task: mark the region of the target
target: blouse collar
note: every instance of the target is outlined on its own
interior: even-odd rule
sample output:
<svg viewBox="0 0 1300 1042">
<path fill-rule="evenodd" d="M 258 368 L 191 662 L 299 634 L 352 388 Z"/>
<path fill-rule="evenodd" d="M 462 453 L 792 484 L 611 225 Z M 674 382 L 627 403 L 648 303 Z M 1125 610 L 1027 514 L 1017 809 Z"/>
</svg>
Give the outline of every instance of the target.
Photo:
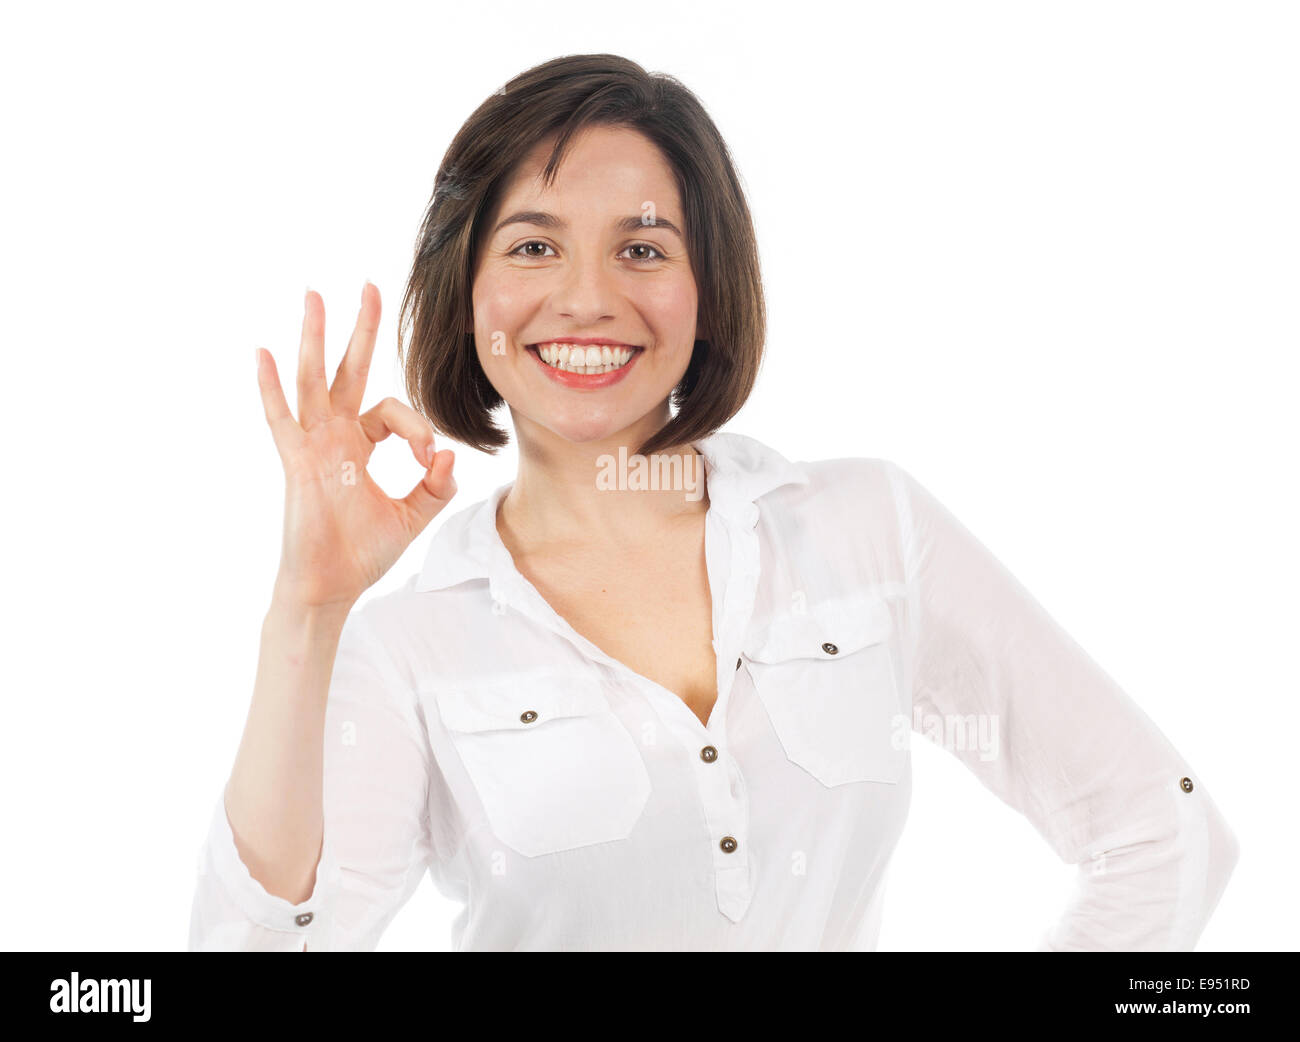
<svg viewBox="0 0 1300 1042">
<path fill-rule="evenodd" d="M 753 438 L 730 432 L 718 432 L 692 443 L 705 461 L 705 480 L 711 510 L 729 520 L 745 523 L 750 527 L 757 522 L 757 499 L 780 486 L 808 481 L 801 468 Z M 485 500 L 455 513 L 437 530 L 415 587 L 417 591 L 439 590 L 473 579 L 500 579 L 513 573 L 513 562 L 496 529 L 496 515 L 499 503 L 513 485 L 512 481 L 495 489 Z"/>
</svg>

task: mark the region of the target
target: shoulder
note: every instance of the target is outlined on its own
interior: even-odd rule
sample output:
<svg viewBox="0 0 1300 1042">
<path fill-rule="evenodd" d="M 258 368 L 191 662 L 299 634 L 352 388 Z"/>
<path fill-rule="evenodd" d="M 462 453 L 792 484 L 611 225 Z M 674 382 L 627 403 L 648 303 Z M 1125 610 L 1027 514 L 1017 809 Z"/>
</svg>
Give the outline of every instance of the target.
<svg viewBox="0 0 1300 1042">
<path fill-rule="evenodd" d="M 748 491 L 758 493 L 754 499 L 763 531 L 775 552 L 857 561 L 871 573 L 895 570 L 891 563 L 900 559 L 907 526 L 907 472 L 891 459 L 877 456 L 840 457 L 792 461 L 774 449 L 746 436 L 731 435 L 724 447 L 715 443 L 711 448 L 725 456 L 733 471 L 749 473 Z"/>
<path fill-rule="evenodd" d="M 484 583 L 468 582 L 444 589 L 424 590 L 420 588 L 421 572 L 413 572 L 399 585 L 381 593 L 374 593 L 354 607 L 347 624 L 353 631 L 353 638 L 383 660 L 405 684 L 418 689 L 423 678 L 451 668 L 476 642 L 475 624 L 481 625 L 485 599 Z"/>
<path fill-rule="evenodd" d="M 763 512 L 772 515 L 781 514 L 809 520 L 822 515 L 836 516 L 860 524 L 870 519 L 888 522 L 895 518 L 900 499 L 905 493 L 906 472 L 890 458 L 870 456 L 840 457 L 805 460 L 790 460 L 776 450 L 748 437 L 732 434 L 735 439 L 743 439 L 741 456 L 755 472 L 769 474 L 768 485 L 756 501 Z"/>
</svg>

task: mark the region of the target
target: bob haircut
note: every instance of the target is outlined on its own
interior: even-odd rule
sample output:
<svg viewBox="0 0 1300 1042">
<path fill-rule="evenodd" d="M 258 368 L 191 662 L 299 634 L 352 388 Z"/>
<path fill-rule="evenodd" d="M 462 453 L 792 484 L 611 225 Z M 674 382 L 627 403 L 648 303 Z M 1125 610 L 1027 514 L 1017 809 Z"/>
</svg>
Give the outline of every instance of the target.
<svg viewBox="0 0 1300 1042">
<path fill-rule="evenodd" d="M 725 141 L 697 98 L 673 76 L 648 73 L 633 61 L 611 54 L 561 56 L 521 73 L 481 104 L 459 130 L 442 160 L 417 240 L 414 261 L 399 313 L 398 350 L 411 403 L 445 436 L 492 454 L 509 441 L 507 432 L 492 422 L 490 414 L 503 402 L 478 361 L 473 334 L 472 281 L 488 223 L 519 160 L 554 132 L 559 134 L 541 177 L 549 187 L 573 135 L 592 125 L 637 129 L 658 147 L 672 170 L 682 202 L 686 248 L 696 282 L 703 339 L 695 341 L 688 368 L 668 399 L 677 413 L 636 451 L 647 455 L 712 434 L 740 410 L 752 389 L 762 357 L 766 320 L 756 239 L 748 207 Z M 404 353 L 402 331 L 411 323 L 410 349 Z"/>
</svg>

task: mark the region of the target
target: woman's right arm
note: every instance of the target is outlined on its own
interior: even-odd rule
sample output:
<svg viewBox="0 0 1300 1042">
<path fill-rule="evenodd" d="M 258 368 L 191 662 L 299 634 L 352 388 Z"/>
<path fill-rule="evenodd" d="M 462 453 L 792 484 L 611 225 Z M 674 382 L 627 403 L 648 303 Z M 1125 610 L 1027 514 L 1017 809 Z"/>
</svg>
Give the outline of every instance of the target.
<svg viewBox="0 0 1300 1042">
<path fill-rule="evenodd" d="M 298 376 L 299 420 L 288 411 L 271 355 L 258 349 L 258 379 L 269 425 L 287 474 L 281 567 L 263 625 L 255 686 L 235 763 L 211 824 L 191 924 L 190 947 L 297 947 L 310 932 L 327 937 L 319 918 L 331 919 L 338 909 L 321 907 L 336 898 L 329 876 L 344 855 L 345 834 L 332 846 L 325 822 L 327 755 L 337 758 L 338 802 L 344 818 L 367 814 L 393 835 L 419 835 L 429 765 L 418 718 L 390 659 L 351 611 L 360 595 L 383 574 L 455 493 L 451 450 L 435 453 L 431 425 L 407 406 L 390 397 L 365 414 L 358 413 L 379 320 L 378 291 L 366 285 L 355 331 L 332 387 L 325 386 L 323 357 L 324 313 L 316 294 L 307 294 Z M 375 445 L 393 432 L 404 438 L 428 470 L 405 499 L 390 499 L 364 469 Z M 334 711 L 352 735 L 335 734 L 328 717 Z M 399 891 L 407 885 L 407 869 L 402 867 Z M 367 843 L 347 855 L 365 856 Z M 365 744 L 357 753 L 358 729 Z"/>
<path fill-rule="evenodd" d="M 323 826 L 308 857 L 307 882 L 299 891 L 281 891 L 267 871 L 284 871 L 239 829 L 240 818 L 221 792 L 216 791 L 192 909 L 189 946 L 191 950 L 346 951 L 373 950 L 387 924 L 412 894 L 437 852 L 429 821 L 429 800 L 436 773 L 414 690 L 378 635 L 385 629 L 368 608 L 350 613 L 338 639 L 320 736 L 304 753 L 322 752 L 320 810 L 306 813 Z M 277 797 L 285 791 L 278 785 L 270 790 L 277 798 L 252 799 L 252 814 L 265 814 L 291 802 Z M 274 747 L 267 747 L 273 760 L 286 758 Z M 245 734 L 255 733 L 254 709 Z M 290 820 L 287 831 L 301 828 Z M 271 834 L 272 849 L 280 837 Z"/>
<path fill-rule="evenodd" d="M 320 610 L 274 597 L 262 627 L 259 661 L 252 699 L 234 766 L 224 791 L 224 803 L 240 859 L 266 891 L 298 905 L 312 895 L 323 830 L 323 751 L 325 712 L 335 656 L 347 612 Z"/>
</svg>

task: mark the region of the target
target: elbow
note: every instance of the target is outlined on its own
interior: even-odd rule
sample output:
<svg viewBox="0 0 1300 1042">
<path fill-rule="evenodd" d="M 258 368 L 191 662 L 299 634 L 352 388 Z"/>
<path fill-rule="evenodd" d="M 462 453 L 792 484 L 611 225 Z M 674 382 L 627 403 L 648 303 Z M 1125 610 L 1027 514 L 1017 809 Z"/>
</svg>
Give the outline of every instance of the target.
<svg viewBox="0 0 1300 1042">
<path fill-rule="evenodd" d="M 1240 843 L 1234 831 L 1212 802 L 1206 796 L 1204 840 L 1202 856 L 1205 868 L 1204 877 L 1204 918 L 1207 919 L 1217 906 L 1238 863 L 1241 851 Z"/>
<path fill-rule="evenodd" d="M 1219 903 L 1241 854 L 1237 836 L 1204 790 L 1198 785 L 1193 792 L 1179 791 L 1173 803 L 1161 799 L 1150 815 L 1105 838 L 1098 837 L 1080 863 L 1079 888 L 1066 914 L 1044 942 L 1045 950 L 1192 951 Z"/>
<path fill-rule="evenodd" d="M 1187 798 L 1181 804 L 1172 848 L 1175 853 L 1172 866 L 1176 870 L 1170 881 L 1174 885 L 1177 901 L 1170 925 L 1168 950 L 1193 951 L 1203 931 L 1218 906 L 1240 857 L 1240 843 L 1234 831 L 1203 787 L 1198 785 L 1192 793 L 1179 793 Z"/>
</svg>

